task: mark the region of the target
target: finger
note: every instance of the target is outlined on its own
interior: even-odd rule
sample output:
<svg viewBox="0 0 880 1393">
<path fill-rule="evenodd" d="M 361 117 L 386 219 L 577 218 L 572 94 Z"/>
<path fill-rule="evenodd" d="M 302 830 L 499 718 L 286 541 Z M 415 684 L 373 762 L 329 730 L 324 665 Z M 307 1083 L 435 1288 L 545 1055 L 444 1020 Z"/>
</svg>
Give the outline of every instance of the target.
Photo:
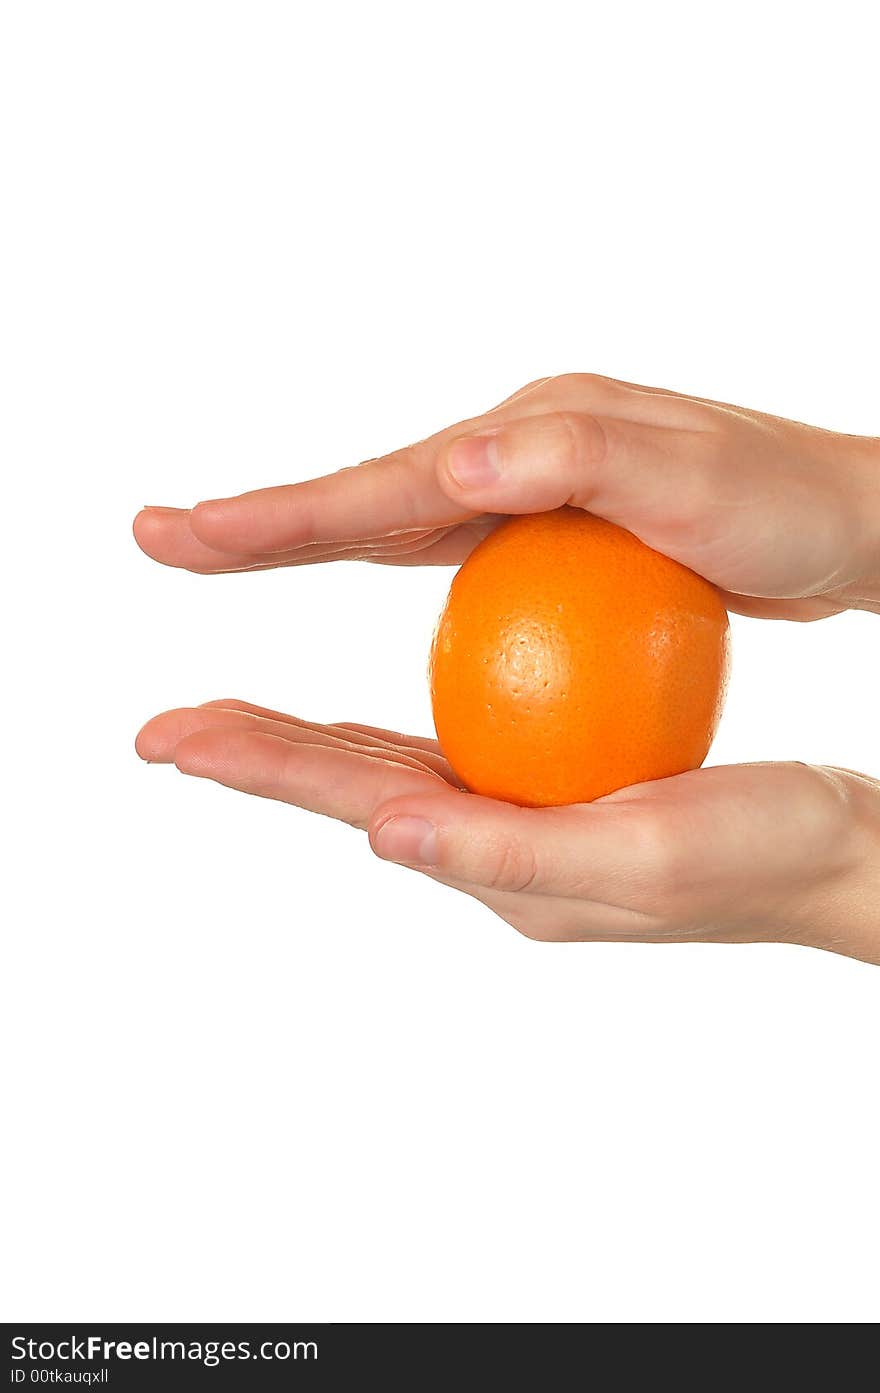
<svg viewBox="0 0 880 1393">
<path fill-rule="evenodd" d="M 407 750 L 376 738 L 287 716 L 277 719 L 240 708 L 214 707 L 177 708 L 160 714 L 146 723 L 136 739 L 136 749 L 140 757 L 152 763 L 168 763 L 174 760 L 177 746 L 190 735 L 207 728 L 258 731 L 297 743 L 318 743 L 344 750 L 377 755 L 417 769 L 429 769 L 445 778 L 448 766 L 442 756 L 430 751 Z"/>
<path fill-rule="evenodd" d="M 133 532 L 137 544 L 146 555 L 165 565 L 187 569 L 195 572 L 224 571 L 243 569 L 253 561 L 254 557 L 221 553 L 204 545 L 193 536 L 189 523 L 189 511 L 184 509 L 150 507 L 142 510 L 134 519 Z"/>
<path fill-rule="evenodd" d="M 377 805 L 391 798 L 430 790 L 439 780 L 436 774 L 400 762 L 326 744 L 295 743 L 264 732 L 214 728 L 199 730 L 180 741 L 175 750 L 175 763 L 181 772 L 191 776 L 205 778 L 251 795 L 281 801 L 364 828 Z"/>
<path fill-rule="evenodd" d="M 208 500 L 196 505 L 191 514 L 192 533 L 204 544 L 227 552 L 265 553 L 283 551 L 306 544 L 386 537 L 414 529 L 452 526 L 470 517 L 469 510 L 444 492 L 437 479 L 436 463 L 443 446 L 456 435 L 513 414 L 540 410 L 541 393 L 549 380 L 537 380 L 481 416 L 455 425 L 408 447 L 332 474 L 299 483 L 251 491 L 236 497 Z"/>
<path fill-rule="evenodd" d="M 378 737 L 398 745 L 435 753 L 441 752 L 439 742 L 435 739 L 410 735 L 399 732 L 357 723 L 337 722 L 334 727 L 343 730 L 348 730 Z"/>
<path fill-rule="evenodd" d="M 282 722 L 314 732 L 326 732 L 343 738 L 347 735 L 368 746 L 397 749 L 429 759 L 431 767 L 448 779 L 452 779 L 458 785 L 436 739 L 421 737 L 359 723 L 339 722 L 324 724 L 309 723 L 289 714 L 258 706 L 236 699 L 222 699 L 201 704 L 199 709 L 210 710 L 218 708 L 242 711 L 278 722 Z"/>
<path fill-rule="evenodd" d="M 417 798 L 409 797 L 378 808 L 369 829 L 372 848 L 380 857 L 436 872 L 447 878 L 494 891 L 605 900 L 626 886 L 639 852 L 631 837 L 622 836 L 623 819 L 617 809 L 583 806 L 534 810 L 522 808 L 465 793 L 436 791 Z M 648 853 L 647 844 L 642 850 L 642 872 Z"/>
<path fill-rule="evenodd" d="M 407 448 L 325 477 L 200 503 L 187 515 L 191 539 L 180 528 L 173 534 L 167 510 L 149 510 L 158 514 L 149 524 L 141 518 L 136 529 L 144 549 L 157 560 L 199 571 L 249 570 L 337 559 L 368 559 L 394 564 L 455 564 L 463 560 L 475 538 L 460 537 L 455 526 L 474 518 L 480 511 L 525 511 L 524 507 L 489 509 L 473 507 L 473 500 L 450 486 L 442 466 L 447 448 L 455 439 L 489 430 L 503 423 L 551 413 L 590 412 L 611 422 L 646 424 L 656 420 L 660 400 L 666 426 L 698 426 L 705 418 L 696 414 L 701 400 L 588 374 L 570 374 L 534 381 L 483 415 L 461 422 Z M 361 552 L 360 545 L 400 537 L 400 550 Z M 195 543 L 222 554 L 212 562 Z M 426 531 L 414 552 L 412 531 Z"/>
<path fill-rule="evenodd" d="M 309 544 L 283 552 L 264 554 L 225 552 L 207 546 L 193 534 L 188 510 L 164 508 L 146 508 L 136 516 L 133 528 L 135 538 L 144 553 L 162 564 L 202 574 L 222 574 L 232 572 L 258 571 L 286 566 L 341 560 L 372 560 L 386 564 L 454 564 L 461 561 L 480 538 L 465 539 L 448 537 L 442 528 L 429 533 L 417 532 L 398 538 L 384 538 L 368 541 Z M 484 525 L 482 535 L 489 529 Z"/>
<path fill-rule="evenodd" d="M 344 735 L 349 732 L 364 739 L 369 744 L 389 745 L 437 757 L 445 771 L 450 767 L 442 754 L 439 743 L 436 739 L 416 736 L 400 732 L 359 723 L 337 722 L 319 725 L 305 722 L 294 716 L 237 699 L 219 699 L 200 704 L 201 710 L 221 709 L 246 712 L 252 715 L 311 729 L 316 731 L 323 730 Z"/>
<path fill-rule="evenodd" d="M 417 565 L 422 566 L 430 565 L 445 566 L 461 564 L 480 541 L 484 539 L 498 524 L 501 519 L 495 515 L 483 515 L 467 519 L 455 526 L 436 529 L 436 534 L 432 540 L 413 547 L 404 542 L 397 550 L 378 546 L 374 543 L 362 554 L 361 559 L 381 564 L 407 566 Z"/>
<path fill-rule="evenodd" d="M 384 748 L 390 748 L 416 757 L 442 776 L 446 782 L 460 790 L 463 786 L 442 752 L 438 741 L 423 737 L 412 736 L 379 728 L 349 723 L 336 723 L 331 729 L 341 733 L 350 732 L 356 739 Z"/>
<path fill-rule="evenodd" d="M 326 540 L 349 542 L 416 529 L 455 524 L 467 514 L 444 494 L 434 474 L 432 452 L 423 446 L 413 446 L 409 450 L 303 483 L 256 490 L 234 498 L 210 500 L 197 504 L 190 517 L 194 536 L 205 545 L 222 551 L 268 553 L 279 552 Z"/>
<path fill-rule="evenodd" d="M 412 446 L 314 480 L 253 491 L 234 497 L 203 501 L 187 515 L 192 541 L 179 528 L 171 537 L 168 516 L 138 522 L 137 534 L 145 550 L 157 560 L 195 570 L 257 570 L 256 559 L 269 553 L 297 553 L 307 545 L 332 546 L 332 553 L 316 552 L 302 560 L 340 559 L 339 548 L 347 542 L 384 538 L 416 529 L 451 527 L 472 515 L 461 497 L 452 497 L 437 480 L 437 464 L 446 446 L 456 437 L 490 428 L 499 422 L 553 410 L 585 409 L 648 419 L 658 396 L 687 404 L 673 394 L 636 388 L 595 375 L 571 374 L 554 378 L 537 379 L 482 415 L 456 424 Z M 442 538 L 428 542 L 421 563 L 452 564 L 464 559 L 455 544 L 442 548 Z M 223 563 L 212 563 L 193 542 L 225 555 Z M 410 556 L 407 548 L 402 554 L 368 558 L 394 562 Z M 283 563 L 279 555 L 273 564 L 295 564 L 296 556 Z M 434 556 L 435 545 L 449 555 Z M 175 510 L 148 510 L 163 515 Z"/>
<path fill-rule="evenodd" d="M 147 555 L 163 564 L 200 573 L 210 574 L 266 568 L 266 558 L 250 553 L 224 552 L 208 547 L 193 534 L 190 524 L 190 511 L 183 509 L 149 507 L 142 510 L 135 518 L 133 528 L 135 539 L 140 547 Z M 273 557 L 274 566 L 294 562 L 298 557 L 297 552 L 287 556 Z M 340 553 L 351 548 L 326 547 L 324 552 Z"/>
</svg>

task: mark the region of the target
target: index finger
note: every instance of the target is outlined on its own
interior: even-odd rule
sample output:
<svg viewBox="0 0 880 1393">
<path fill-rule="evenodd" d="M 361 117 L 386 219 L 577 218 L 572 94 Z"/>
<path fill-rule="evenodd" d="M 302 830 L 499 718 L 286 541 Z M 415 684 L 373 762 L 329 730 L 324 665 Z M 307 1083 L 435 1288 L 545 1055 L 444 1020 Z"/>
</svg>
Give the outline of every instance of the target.
<svg viewBox="0 0 880 1393">
<path fill-rule="evenodd" d="M 234 497 L 209 500 L 196 505 L 189 516 L 190 529 L 199 542 L 222 552 L 255 554 L 284 552 L 311 544 L 342 544 L 421 529 L 447 528 L 474 516 L 473 511 L 453 500 L 440 488 L 435 467 L 440 450 L 455 436 L 511 414 L 529 409 L 524 400 L 548 380 L 540 378 L 481 416 L 462 421 L 408 447 L 308 481 L 250 491 Z"/>
</svg>

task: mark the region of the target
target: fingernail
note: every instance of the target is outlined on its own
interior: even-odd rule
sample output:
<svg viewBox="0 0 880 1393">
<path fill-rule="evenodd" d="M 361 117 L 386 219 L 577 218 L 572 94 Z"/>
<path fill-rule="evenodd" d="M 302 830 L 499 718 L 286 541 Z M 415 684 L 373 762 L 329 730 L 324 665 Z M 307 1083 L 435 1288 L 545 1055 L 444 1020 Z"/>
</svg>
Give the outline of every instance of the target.
<svg viewBox="0 0 880 1393">
<path fill-rule="evenodd" d="M 452 443 L 447 460 L 449 473 L 456 483 L 465 488 L 475 489 L 487 486 L 500 476 L 497 441 L 495 433 L 461 438 Z"/>
<path fill-rule="evenodd" d="M 424 818 L 409 816 L 390 817 L 378 830 L 374 839 L 374 849 L 379 856 L 389 860 L 422 865 L 435 865 L 437 860 L 437 840 L 435 827 Z"/>
</svg>

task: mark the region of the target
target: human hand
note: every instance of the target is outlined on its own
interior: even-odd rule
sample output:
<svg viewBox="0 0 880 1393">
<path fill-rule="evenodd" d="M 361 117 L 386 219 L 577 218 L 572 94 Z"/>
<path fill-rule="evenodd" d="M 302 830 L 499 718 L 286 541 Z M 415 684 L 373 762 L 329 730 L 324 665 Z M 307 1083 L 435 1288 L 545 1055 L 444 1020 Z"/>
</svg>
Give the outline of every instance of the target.
<svg viewBox="0 0 880 1393">
<path fill-rule="evenodd" d="M 758 617 L 811 620 L 854 607 L 880 611 L 880 439 L 838 434 L 731 406 L 582 373 L 533 382 L 498 407 L 389 455 L 318 479 L 198 504 L 194 509 L 144 509 L 134 523 L 140 547 L 159 562 L 203 573 L 255 570 L 339 559 L 361 559 L 390 564 L 458 564 L 505 514 L 537 512 L 570 503 L 617 523 L 718 585 L 729 608 Z"/>
<path fill-rule="evenodd" d="M 240 702 L 222 701 L 163 713 L 147 723 L 137 738 L 138 753 L 151 762 L 175 763 L 181 772 L 331 816 L 366 831 L 377 855 L 397 861 L 480 900 L 523 934 L 537 940 L 792 942 L 815 946 L 880 963 L 880 783 L 850 771 L 787 763 L 708 768 L 625 789 L 589 804 L 532 811 L 462 791 L 435 742 L 352 724 L 317 725 Z"/>
</svg>

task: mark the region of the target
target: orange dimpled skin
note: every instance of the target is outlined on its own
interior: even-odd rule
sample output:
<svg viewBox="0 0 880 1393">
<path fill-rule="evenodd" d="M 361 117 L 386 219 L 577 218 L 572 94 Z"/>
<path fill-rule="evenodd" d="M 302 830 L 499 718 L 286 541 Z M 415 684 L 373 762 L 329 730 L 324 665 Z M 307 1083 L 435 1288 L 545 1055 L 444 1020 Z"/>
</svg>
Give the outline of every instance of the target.
<svg viewBox="0 0 880 1393">
<path fill-rule="evenodd" d="M 577 509 L 514 518 L 501 525 L 474 550 L 454 579 L 434 637 L 430 669 L 433 712 L 439 743 L 461 782 L 473 792 L 527 806 L 551 806 L 589 801 L 631 784 L 666 777 L 699 767 L 708 753 L 720 716 L 728 674 L 729 632 L 727 613 L 716 588 L 687 568 L 646 546 L 629 532 Z"/>
</svg>

